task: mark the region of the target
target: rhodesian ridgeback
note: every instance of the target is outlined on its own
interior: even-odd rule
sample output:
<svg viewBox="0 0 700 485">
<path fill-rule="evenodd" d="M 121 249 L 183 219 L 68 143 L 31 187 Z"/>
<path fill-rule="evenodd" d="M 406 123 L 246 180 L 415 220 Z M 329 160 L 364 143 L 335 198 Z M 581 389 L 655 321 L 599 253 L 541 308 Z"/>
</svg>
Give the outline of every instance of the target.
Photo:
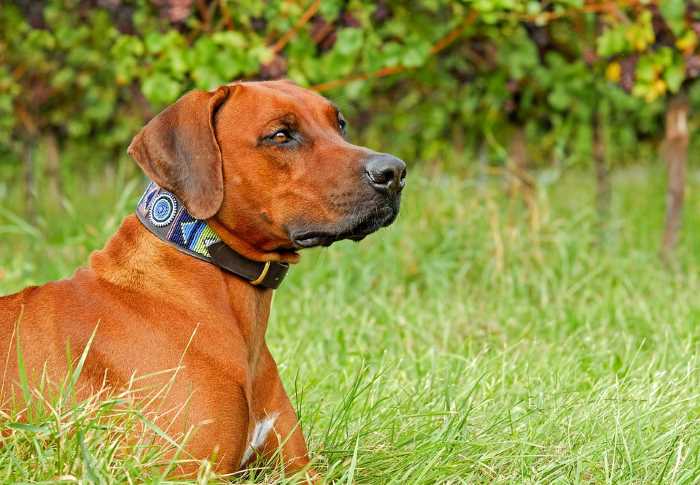
<svg viewBox="0 0 700 485">
<path fill-rule="evenodd" d="M 304 437 L 265 340 L 273 289 L 280 285 L 290 263 L 298 262 L 300 249 L 328 245 L 342 239 L 360 240 L 397 218 L 406 169 L 403 160 L 351 144 L 345 139 L 345 120 L 336 107 L 320 95 L 285 81 L 231 83 L 212 91 L 191 91 L 151 120 L 133 139 L 128 152 L 151 180 L 134 214 L 127 217 L 105 248 L 92 254 L 87 268 L 80 269 L 70 278 L 0 298 L 0 339 L 4 369 L 1 402 L 5 406 L 21 403 L 17 351 L 17 340 L 30 383 L 37 384 L 42 374 L 52 382 L 60 382 L 71 366 L 66 356 L 78 357 L 91 342 L 77 387 L 84 395 L 106 385 L 116 389 L 127 386 L 134 376 L 145 376 L 155 386 L 170 384 L 162 403 L 163 410 L 184 406 L 166 426 L 170 433 L 178 436 L 195 429 L 185 447 L 192 459 L 212 459 L 218 472 L 237 472 L 256 457 L 280 453 L 286 469 L 292 473 L 310 466 Z M 178 368 L 174 379 L 161 371 Z"/>
</svg>

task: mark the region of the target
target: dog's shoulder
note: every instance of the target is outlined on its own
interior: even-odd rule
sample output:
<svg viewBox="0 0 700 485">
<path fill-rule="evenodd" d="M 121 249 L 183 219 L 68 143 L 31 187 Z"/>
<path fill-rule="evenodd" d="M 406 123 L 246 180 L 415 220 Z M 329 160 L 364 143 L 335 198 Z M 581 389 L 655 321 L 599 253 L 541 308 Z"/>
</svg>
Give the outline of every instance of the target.
<svg viewBox="0 0 700 485">
<path fill-rule="evenodd" d="M 29 286 L 16 293 L 4 296 L 0 296 L 0 322 L 5 322 L 6 318 L 13 314 L 20 313 L 23 307 L 40 288 L 39 286 Z"/>
</svg>

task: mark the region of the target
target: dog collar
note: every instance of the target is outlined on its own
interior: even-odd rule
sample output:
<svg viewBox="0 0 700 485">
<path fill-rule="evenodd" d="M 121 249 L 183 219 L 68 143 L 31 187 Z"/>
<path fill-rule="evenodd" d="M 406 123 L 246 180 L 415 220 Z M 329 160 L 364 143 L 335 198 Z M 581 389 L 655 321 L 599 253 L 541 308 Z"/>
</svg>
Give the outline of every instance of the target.
<svg viewBox="0 0 700 485">
<path fill-rule="evenodd" d="M 137 206 L 136 215 L 146 228 L 160 239 L 172 245 L 181 251 L 201 260 L 211 263 L 248 281 L 251 285 L 274 289 L 279 287 L 289 268 L 288 263 L 253 261 L 239 254 L 225 244 L 214 230 L 203 220 L 197 219 L 190 215 L 184 205 L 175 195 L 150 181 Z"/>
</svg>

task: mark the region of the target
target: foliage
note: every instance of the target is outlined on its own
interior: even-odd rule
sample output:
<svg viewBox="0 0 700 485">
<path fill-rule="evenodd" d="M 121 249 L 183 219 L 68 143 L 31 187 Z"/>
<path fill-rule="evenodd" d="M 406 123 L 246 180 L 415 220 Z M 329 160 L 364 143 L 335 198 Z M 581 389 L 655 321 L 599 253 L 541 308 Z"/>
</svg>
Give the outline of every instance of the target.
<svg viewBox="0 0 700 485">
<path fill-rule="evenodd" d="M 512 127 L 524 127 L 532 146 L 533 159 L 542 165 L 563 161 L 589 160 L 592 112 L 605 111 L 616 158 L 638 156 L 639 141 L 659 136 L 666 97 L 688 85 L 695 101 L 700 102 L 700 90 L 693 81 L 700 70 L 698 49 L 699 9 L 695 2 L 669 0 L 664 2 L 559 0 L 549 2 L 420 0 L 415 2 L 344 0 L 294 2 L 287 0 L 252 1 L 219 0 L 208 2 L 179 1 L 113 0 L 94 3 L 75 0 L 17 1 L 0 5 L 0 147 L 4 160 L 18 160 L 24 148 L 36 146 L 38 137 L 49 132 L 60 138 L 65 164 L 100 163 L 122 153 L 131 136 L 149 116 L 191 88 L 207 89 L 235 79 L 286 77 L 331 93 L 349 112 L 357 137 L 412 160 L 450 160 L 467 149 L 484 154 L 495 163 L 503 163 Z"/>
<path fill-rule="evenodd" d="M 592 174 L 577 170 L 538 192 L 539 228 L 532 227 L 517 200 L 505 198 L 499 180 L 479 171 L 467 180 L 445 174 L 430 175 L 428 168 L 411 173 L 398 222 L 359 243 L 345 242 L 305 253 L 275 296 L 267 341 L 281 369 L 283 380 L 299 412 L 315 464 L 332 483 L 419 484 L 454 483 L 692 483 L 700 474 L 700 370 L 698 329 L 700 280 L 700 196 L 698 172 L 692 173 L 678 273 L 667 272 L 657 258 L 657 234 L 661 226 L 664 185 L 659 170 L 625 169 L 616 174 L 610 244 L 596 245 Z M 108 478 L 101 483 L 152 483 L 159 480 L 158 455 L 131 444 L 124 436 L 144 421 L 134 410 L 119 413 L 113 402 L 94 401 L 72 411 L 69 406 L 48 411 L 8 435 L 0 433 L 0 482 L 54 482 L 60 478 L 89 481 L 87 465 Z M 113 233 L 122 216 L 131 212 L 142 187 L 141 179 L 90 179 L 66 193 L 76 213 L 49 218 L 33 228 L 0 213 L 0 266 L 5 272 L 0 293 L 68 275 Z M 279 467 L 263 467 L 255 477 L 235 478 L 234 483 L 278 483 Z M 0 415 L 0 429 L 10 424 Z"/>
</svg>

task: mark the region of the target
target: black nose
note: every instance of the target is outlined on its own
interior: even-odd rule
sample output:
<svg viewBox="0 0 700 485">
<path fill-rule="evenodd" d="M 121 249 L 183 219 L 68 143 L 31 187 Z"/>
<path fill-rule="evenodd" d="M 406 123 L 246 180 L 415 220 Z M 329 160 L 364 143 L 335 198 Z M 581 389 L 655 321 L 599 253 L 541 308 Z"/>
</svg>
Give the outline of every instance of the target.
<svg viewBox="0 0 700 485">
<path fill-rule="evenodd" d="M 391 155 L 385 154 L 379 154 L 369 159 L 366 164 L 365 171 L 371 185 L 380 192 L 386 192 L 396 194 L 400 192 L 405 185 L 406 169 L 406 164 L 401 160 Z"/>
</svg>

